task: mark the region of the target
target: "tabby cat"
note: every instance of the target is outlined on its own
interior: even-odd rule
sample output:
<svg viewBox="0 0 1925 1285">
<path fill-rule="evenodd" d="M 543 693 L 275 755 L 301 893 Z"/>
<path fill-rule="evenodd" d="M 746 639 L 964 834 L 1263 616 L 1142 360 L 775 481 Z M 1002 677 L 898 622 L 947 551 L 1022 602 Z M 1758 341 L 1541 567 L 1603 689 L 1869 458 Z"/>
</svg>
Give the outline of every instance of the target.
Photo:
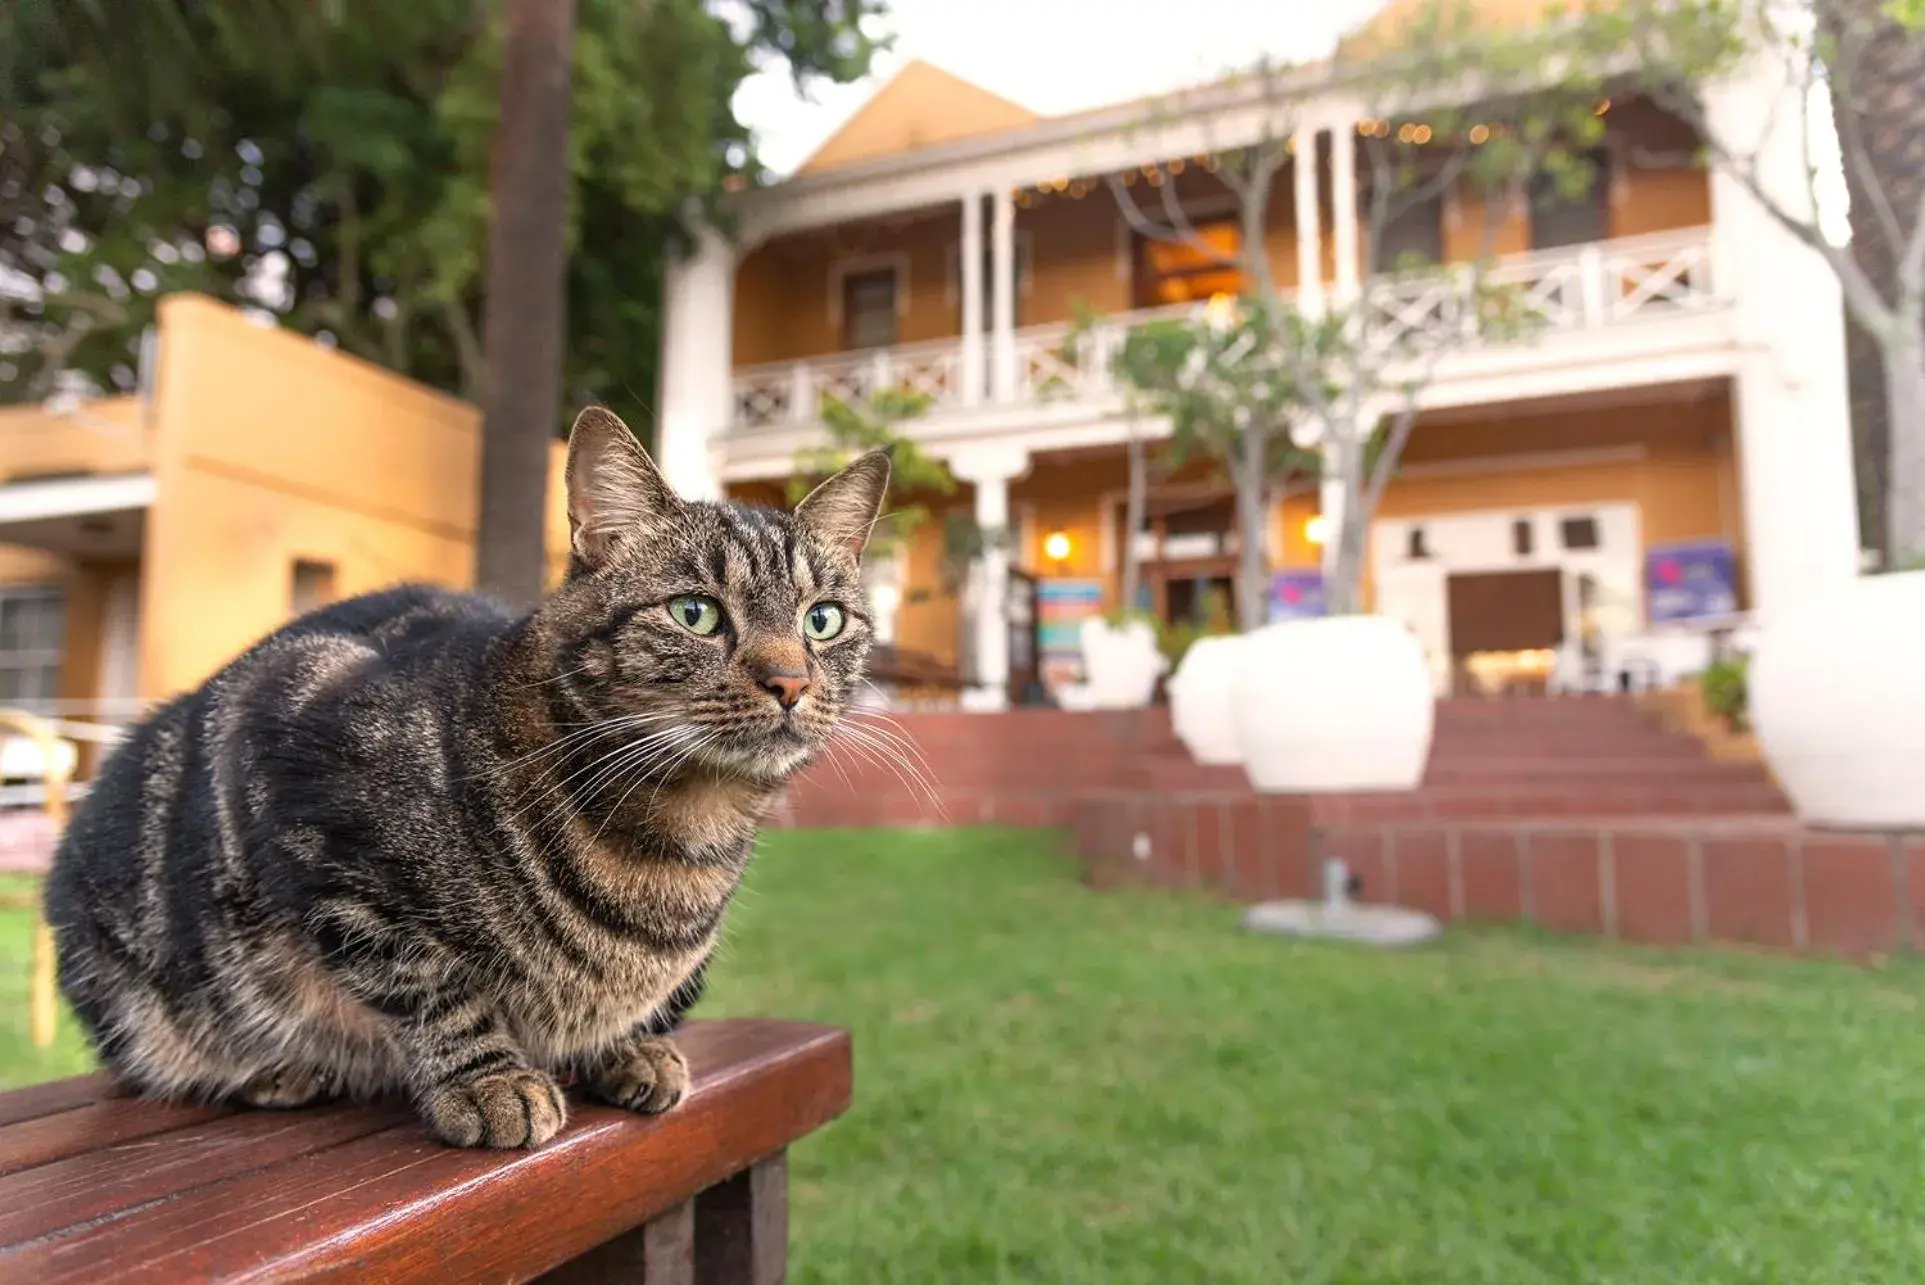
<svg viewBox="0 0 1925 1285">
<path fill-rule="evenodd" d="M 859 559 L 888 483 L 887 456 L 866 454 L 818 487 L 794 512 L 678 499 L 617 417 L 592 408 L 573 427 L 566 476 L 573 545 L 567 580 L 531 614 L 517 615 L 481 597 L 409 586 L 338 603 L 291 623 L 152 716 L 110 759 L 59 847 L 46 892 L 62 987 L 108 1068 L 149 1095 L 292 1106 L 329 1098 L 407 1094 L 433 1136 L 458 1146 L 534 1147 L 564 1125 L 563 1076 L 610 1104 L 651 1114 L 670 1109 L 687 1090 L 687 1065 L 667 1036 L 694 1000 L 761 820 L 787 779 L 824 745 L 860 680 L 871 632 L 859 600 Z"/>
</svg>

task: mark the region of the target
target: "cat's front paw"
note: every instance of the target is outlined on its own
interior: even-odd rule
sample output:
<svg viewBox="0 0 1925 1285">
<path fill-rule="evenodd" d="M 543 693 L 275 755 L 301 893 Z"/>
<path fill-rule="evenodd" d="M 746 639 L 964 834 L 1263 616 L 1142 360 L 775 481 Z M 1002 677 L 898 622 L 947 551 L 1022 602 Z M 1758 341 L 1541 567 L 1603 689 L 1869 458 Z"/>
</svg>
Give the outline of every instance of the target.
<svg viewBox="0 0 1925 1285">
<path fill-rule="evenodd" d="M 332 1096 L 329 1085 L 319 1076 L 311 1072 L 293 1068 L 276 1068 L 261 1073 L 238 1090 L 237 1097 L 248 1105 L 261 1108 L 287 1109 L 310 1105 Z"/>
<path fill-rule="evenodd" d="M 533 1069 L 510 1069 L 483 1075 L 468 1081 L 437 1086 L 428 1096 L 419 1111 L 431 1134 L 443 1142 L 459 1147 L 533 1148 L 549 1140 L 566 1122 L 566 1108 L 562 1093 L 552 1076 Z"/>
<path fill-rule="evenodd" d="M 584 1086 L 598 1098 L 615 1106 L 645 1114 L 660 1114 L 679 1104 L 690 1086 L 687 1061 L 671 1041 L 660 1037 L 638 1041 L 619 1056 L 586 1077 Z"/>
</svg>

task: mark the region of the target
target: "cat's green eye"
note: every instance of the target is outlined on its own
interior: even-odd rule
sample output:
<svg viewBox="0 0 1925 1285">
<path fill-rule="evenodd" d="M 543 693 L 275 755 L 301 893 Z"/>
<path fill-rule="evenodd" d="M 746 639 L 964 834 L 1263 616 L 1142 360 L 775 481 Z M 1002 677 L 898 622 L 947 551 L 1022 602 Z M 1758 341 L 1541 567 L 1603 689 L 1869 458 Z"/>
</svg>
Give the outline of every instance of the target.
<svg viewBox="0 0 1925 1285">
<path fill-rule="evenodd" d="M 715 634 L 722 622 L 721 604 L 706 596 L 690 595 L 675 598 L 668 603 L 668 611 L 672 619 L 694 634 L 705 636 Z"/>
<path fill-rule="evenodd" d="M 809 638 L 818 641 L 827 641 L 837 636 L 844 629 L 845 615 L 841 607 L 834 603 L 824 602 L 812 606 L 803 618 L 804 632 Z"/>
</svg>

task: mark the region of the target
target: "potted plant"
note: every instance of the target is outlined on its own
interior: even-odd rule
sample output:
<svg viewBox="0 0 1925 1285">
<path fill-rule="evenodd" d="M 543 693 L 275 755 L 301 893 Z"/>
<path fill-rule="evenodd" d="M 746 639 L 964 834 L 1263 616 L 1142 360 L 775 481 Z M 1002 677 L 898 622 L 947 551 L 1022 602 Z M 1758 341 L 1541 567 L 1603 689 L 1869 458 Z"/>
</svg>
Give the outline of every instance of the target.
<svg viewBox="0 0 1925 1285">
<path fill-rule="evenodd" d="M 1236 631 L 1225 595 L 1216 590 L 1209 595 L 1203 619 L 1166 626 L 1163 632 L 1163 650 L 1173 671 L 1166 685 L 1170 702 L 1173 733 L 1195 761 L 1203 765 L 1232 766 L 1242 762 L 1242 749 L 1233 717 L 1231 685 L 1242 635 Z"/>
<path fill-rule="evenodd" d="M 1819 827 L 1892 832 L 1925 830 L 1925 660 L 1921 660 L 1920 639 L 1925 638 L 1925 568 L 1863 577 L 1819 598 L 1774 613 L 1759 633 L 1746 678 L 1748 714 L 1769 767 L 1803 821 Z"/>
<path fill-rule="evenodd" d="M 1154 622 L 1141 612 L 1119 610 L 1084 622 L 1079 631 L 1085 669 L 1081 707 L 1099 709 L 1134 709 L 1148 706 L 1168 665 L 1159 647 Z"/>
</svg>

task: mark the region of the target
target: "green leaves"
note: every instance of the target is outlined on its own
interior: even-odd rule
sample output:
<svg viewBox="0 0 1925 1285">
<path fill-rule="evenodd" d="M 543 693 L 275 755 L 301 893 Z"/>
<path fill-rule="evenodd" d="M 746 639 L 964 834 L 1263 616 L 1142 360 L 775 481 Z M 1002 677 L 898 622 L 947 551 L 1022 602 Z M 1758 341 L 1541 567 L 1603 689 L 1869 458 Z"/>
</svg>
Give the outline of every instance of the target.
<svg viewBox="0 0 1925 1285">
<path fill-rule="evenodd" d="M 36 283 L 41 298 L 0 302 L 0 318 L 27 336 L 28 352 L 0 354 L 0 401 L 44 396 L 53 364 L 69 365 L 108 387 L 131 382 L 131 355 L 161 290 L 191 288 L 277 313 L 280 321 L 435 385 L 475 396 L 481 387 L 480 316 L 498 63 L 497 0 L 221 0 L 0 0 L 0 281 Z M 798 80 L 860 76 L 876 43 L 859 29 L 879 8 L 877 0 L 762 0 L 729 9 L 700 0 L 578 0 L 570 141 L 568 400 L 606 402 L 638 427 L 651 421 L 662 259 L 677 247 L 685 201 L 712 202 L 728 179 L 757 173 L 749 136 L 730 108 L 735 89 L 759 61 L 779 56 Z M 112 189 L 78 176 L 112 172 Z"/>
</svg>

